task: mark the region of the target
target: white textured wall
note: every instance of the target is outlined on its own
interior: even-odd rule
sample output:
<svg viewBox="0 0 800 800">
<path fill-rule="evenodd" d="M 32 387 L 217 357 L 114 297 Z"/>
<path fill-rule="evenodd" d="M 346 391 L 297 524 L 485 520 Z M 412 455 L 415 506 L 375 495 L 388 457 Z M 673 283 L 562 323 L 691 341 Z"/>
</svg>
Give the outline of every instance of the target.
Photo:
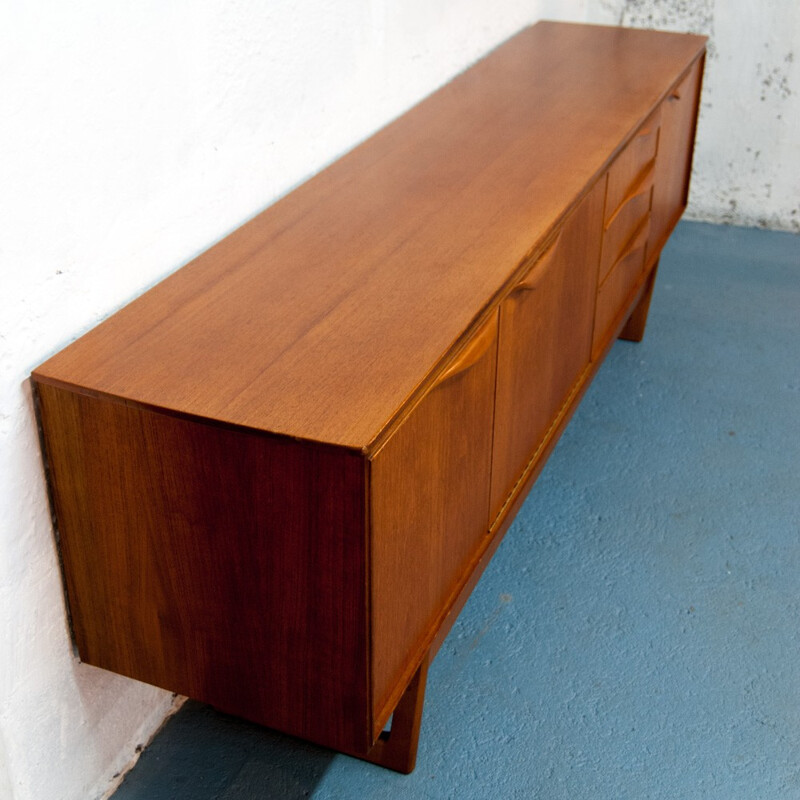
<svg viewBox="0 0 800 800">
<path fill-rule="evenodd" d="M 710 36 L 688 217 L 710 221 L 800 231 L 800 4 L 795 0 L 771 0 L 767 2 L 741 0 L 584 0 L 588 21 L 695 32 Z"/>
<path fill-rule="evenodd" d="M 0 799 L 7 800 L 85 800 L 102 795 L 170 708 L 171 695 L 77 662 L 70 649 L 27 376 L 37 364 L 429 92 L 530 21 L 575 10 L 579 4 L 529 0 L 315 0 L 303 3 L 254 0 L 139 0 L 135 2 L 9 0 L 0 7 L 0 389 Z"/>
</svg>

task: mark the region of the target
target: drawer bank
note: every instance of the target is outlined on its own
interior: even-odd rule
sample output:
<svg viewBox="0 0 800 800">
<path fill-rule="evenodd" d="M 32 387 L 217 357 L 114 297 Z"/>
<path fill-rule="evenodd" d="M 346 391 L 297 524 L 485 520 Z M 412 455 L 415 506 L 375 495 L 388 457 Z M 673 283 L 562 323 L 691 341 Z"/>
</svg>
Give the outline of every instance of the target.
<svg viewBox="0 0 800 800">
<path fill-rule="evenodd" d="M 33 378 L 74 637 L 81 660 L 212 704 L 221 710 L 403 772 L 414 768 L 427 668 L 615 338 L 641 339 L 661 248 L 685 208 L 705 47 L 704 37 L 568 24 L 540 23 L 522 32 L 388 126 L 40 366 Z"/>
</svg>

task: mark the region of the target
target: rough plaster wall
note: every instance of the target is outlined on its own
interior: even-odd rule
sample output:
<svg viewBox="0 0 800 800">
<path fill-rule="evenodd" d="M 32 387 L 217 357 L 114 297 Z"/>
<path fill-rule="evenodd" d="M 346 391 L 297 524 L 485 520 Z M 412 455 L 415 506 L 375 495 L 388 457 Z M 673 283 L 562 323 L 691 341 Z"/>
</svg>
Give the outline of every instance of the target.
<svg viewBox="0 0 800 800">
<path fill-rule="evenodd" d="M 12 789 L 11 778 L 9 772 L 7 758 L 7 748 L 2 738 L 2 732 L 0 729 L 0 798 L 8 798 L 12 797 Z"/>
<path fill-rule="evenodd" d="M 102 795 L 163 718 L 173 701 L 169 694 L 79 663 L 71 651 L 27 377 L 37 364 L 448 79 L 502 40 L 536 18 L 578 13 L 580 2 L 405 0 L 318 0 L 308 3 L 214 0 L 109 4 L 100 0 L 12 2 L 0 9 L 0 221 L 0 640 L 0 796 L 5 800 L 85 800 Z"/>
<path fill-rule="evenodd" d="M 688 216 L 709 221 L 800 231 L 800 5 L 794 0 L 774 0 L 766 4 L 745 0 L 586 0 L 588 21 L 701 33 L 710 36 Z"/>
</svg>

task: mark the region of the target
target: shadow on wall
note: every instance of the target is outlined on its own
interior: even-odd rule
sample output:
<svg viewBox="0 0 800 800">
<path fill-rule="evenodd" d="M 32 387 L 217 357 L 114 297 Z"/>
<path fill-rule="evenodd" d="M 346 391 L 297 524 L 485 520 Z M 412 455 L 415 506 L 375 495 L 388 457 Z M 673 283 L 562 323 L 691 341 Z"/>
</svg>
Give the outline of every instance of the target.
<svg viewBox="0 0 800 800">
<path fill-rule="evenodd" d="M 185 703 L 180 713 L 170 719 L 159 735 L 157 750 L 145 750 L 139 761 L 147 767 L 130 773 L 114 794 L 113 800 L 247 800 L 256 797 L 304 800 L 311 796 L 334 756 L 332 752 L 220 713 L 208 706 L 190 700 Z"/>
</svg>

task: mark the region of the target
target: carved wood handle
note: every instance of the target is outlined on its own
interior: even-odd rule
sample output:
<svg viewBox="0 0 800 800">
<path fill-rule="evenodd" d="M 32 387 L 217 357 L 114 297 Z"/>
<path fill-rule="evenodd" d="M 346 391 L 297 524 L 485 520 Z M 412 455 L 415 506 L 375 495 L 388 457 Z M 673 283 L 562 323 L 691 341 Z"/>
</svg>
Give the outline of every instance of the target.
<svg viewBox="0 0 800 800">
<path fill-rule="evenodd" d="M 646 138 L 652 135 L 657 132 L 660 126 L 660 121 L 657 119 L 651 121 L 649 125 L 640 129 L 636 134 L 634 138 Z"/>
<path fill-rule="evenodd" d="M 479 333 L 475 335 L 462 351 L 437 379 L 433 388 L 437 388 L 449 381 L 463 374 L 480 361 L 483 356 L 496 341 L 496 312 Z"/>
<path fill-rule="evenodd" d="M 654 182 L 656 158 L 653 158 L 646 164 L 617 208 L 605 224 L 605 230 L 609 229 L 621 212 L 630 202 L 648 192 L 649 192 Z"/>
<path fill-rule="evenodd" d="M 521 292 L 534 291 L 540 283 L 545 272 L 549 265 L 553 263 L 554 257 L 557 251 L 563 230 L 563 226 L 540 256 L 539 256 L 527 274 L 516 284 L 512 290 L 512 295 Z"/>
<path fill-rule="evenodd" d="M 609 271 L 609 275 L 613 272 L 617 265 L 632 255 L 632 254 L 646 245 L 650 229 L 650 216 L 649 212 L 631 236 L 617 259 Z"/>
</svg>

